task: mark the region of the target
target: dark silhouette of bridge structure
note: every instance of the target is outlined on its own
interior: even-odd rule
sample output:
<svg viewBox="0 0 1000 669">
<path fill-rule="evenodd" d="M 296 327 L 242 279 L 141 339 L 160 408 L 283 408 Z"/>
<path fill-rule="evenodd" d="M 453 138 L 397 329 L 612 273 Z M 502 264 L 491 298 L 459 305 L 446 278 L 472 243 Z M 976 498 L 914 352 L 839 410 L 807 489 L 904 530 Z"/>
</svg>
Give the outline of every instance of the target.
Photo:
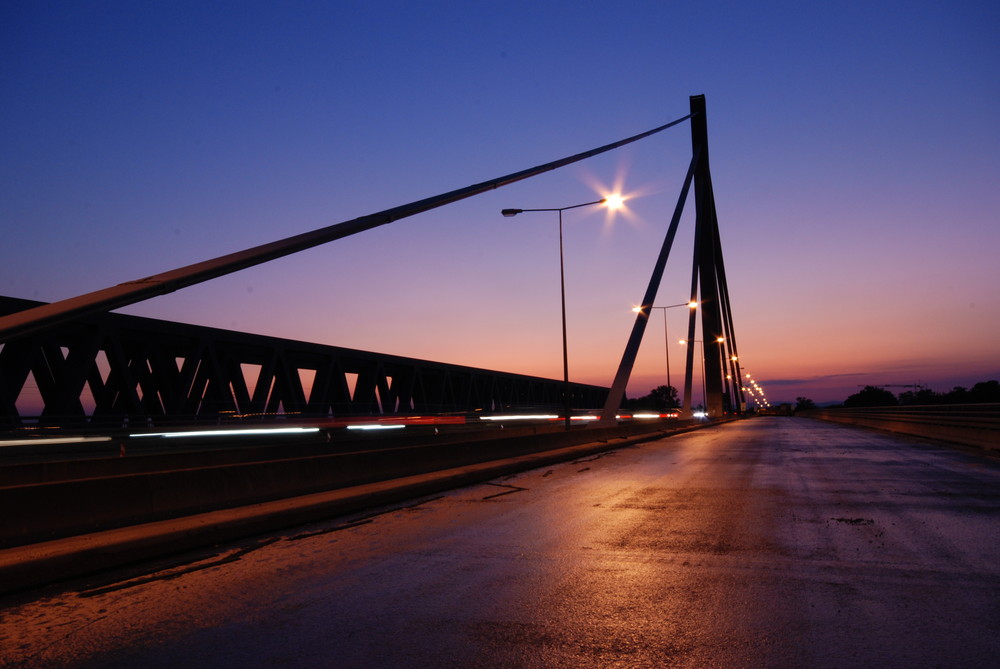
<svg viewBox="0 0 1000 669">
<path fill-rule="evenodd" d="M 2 364 L 5 395 L 4 427 L 18 427 L 21 418 L 11 411 L 9 398 L 31 373 L 44 403 L 42 425 L 120 425 L 124 420 L 138 425 L 225 419 L 245 421 L 281 417 L 305 417 L 496 412 L 524 407 L 555 407 L 563 401 L 563 385 L 561 381 L 186 324 L 110 313 L 88 315 L 39 335 L 17 339 L 5 345 Z M 607 397 L 608 389 L 584 384 L 571 384 L 571 402 L 574 407 L 599 407 Z M 0 297 L 0 313 L 15 313 L 41 304 Z M 90 393 L 89 412 L 81 396 Z"/>
<path fill-rule="evenodd" d="M 632 137 L 482 183 L 253 248 L 54 303 L 40 303 L 9 297 L 0 298 L 0 429 L 14 429 L 30 425 L 165 425 L 172 421 L 217 420 L 233 417 L 268 419 L 279 417 L 321 418 L 340 415 L 427 414 L 518 411 L 525 408 L 602 410 L 603 422 L 613 421 L 621 404 L 689 192 L 693 186 L 696 215 L 690 295 L 699 308 L 690 312 L 687 339 L 694 340 L 700 317 L 707 412 L 711 415 L 743 412 L 746 406 L 710 171 L 705 97 L 690 97 L 690 114 Z M 551 171 L 659 133 L 686 121 L 691 121 L 692 159 L 612 386 L 608 388 L 549 379 L 117 314 L 112 310 L 295 253 Z M 24 392 L 34 382 L 42 404 L 39 416 L 25 416 L 17 409 Z M 690 410 L 695 347 L 688 346 L 683 408 Z"/>
</svg>

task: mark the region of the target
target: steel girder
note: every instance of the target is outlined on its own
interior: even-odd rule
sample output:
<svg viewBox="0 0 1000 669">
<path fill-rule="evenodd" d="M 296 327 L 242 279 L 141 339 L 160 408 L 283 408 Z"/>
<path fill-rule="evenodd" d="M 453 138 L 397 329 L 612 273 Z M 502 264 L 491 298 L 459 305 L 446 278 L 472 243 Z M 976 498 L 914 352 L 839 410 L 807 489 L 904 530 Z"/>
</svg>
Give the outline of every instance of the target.
<svg viewBox="0 0 1000 669">
<path fill-rule="evenodd" d="M 108 313 L 89 316 L 59 327 L 5 342 L 0 349 L 0 428 L 17 428 L 27 423 L 18 405 L 36 404 L 41 425 L 91 424 L 95 425 L 152 424 L 232 417 L 262 418 L 293 414 L 308 418 L 325 418 L 330 416 L 492 412 L 530 408 L 553 410 L 563 405 L 562 381 L 158 320 Z M 592 409 L 603 405 L 608 388 L 571 383 L 571 404 L 576 409 Z M 42 303 L 0 296 L 0 316 L 35 307 Z M 27 399 L 21 396 L 31 385 L 32 379 L 40 397 Z"/>
</svg>

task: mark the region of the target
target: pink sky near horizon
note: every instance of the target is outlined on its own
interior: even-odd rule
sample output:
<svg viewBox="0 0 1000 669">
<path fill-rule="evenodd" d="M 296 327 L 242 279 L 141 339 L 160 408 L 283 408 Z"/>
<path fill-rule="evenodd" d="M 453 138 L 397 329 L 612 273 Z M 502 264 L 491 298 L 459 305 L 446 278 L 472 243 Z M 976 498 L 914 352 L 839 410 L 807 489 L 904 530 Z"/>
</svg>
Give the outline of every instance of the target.
<svg viewBox="0 0 1000 669">
<path fill-rule="evenodd" d="M 687 114 L 689 95 L 706 94 L 713 181 L 741 361 L 777 403 L 805 396 L 819 402 L 841 401 L 864 385 L 922 383 L 940 392 L 1000 377 L 1000 129 L 997 125 L 1000 9 L 987 2 L 905 3 L 824 8 L 772 2 L 752 8 L 667 7 L 643 1 L 616 5 L 616 11 L 643 19 L 619 23 L 570 3 L 509 3 L 494 7 L 377 2 L 333 7 L 249 3 L 238 7 L 112 3 L 100 9 L 67 3 L 11 3 L 0 9 L 0 63 L 7 88 L 0 112 L 0 214 L 7 242 L 0 247 L 0 293 L 30 299 L 59 300 L 452 190 L 618 140 Z M 123 310 L 128 313 L 552 378 L 561 378 L 558 253 L 554 212 L 502 218 L 499 209 L 560 207 L 591 200 L 619 187 L 629 195 L 628 212 L 609 218 L 597 208 L 567 211 L 564 218 L 571 379 L 610 386 L 690 159 L 690 130 L 685 123 L 639 143 L 552 173 Z M 687 302 L 691 270 L 693 202 L 689 202 L 656 304 Z M 627 393 L 635 397 L 666 381 L 662 315 L 654 312 Z M 682 388 L 685 309 L 669 311 L 671 378 Z"/>
</svg>

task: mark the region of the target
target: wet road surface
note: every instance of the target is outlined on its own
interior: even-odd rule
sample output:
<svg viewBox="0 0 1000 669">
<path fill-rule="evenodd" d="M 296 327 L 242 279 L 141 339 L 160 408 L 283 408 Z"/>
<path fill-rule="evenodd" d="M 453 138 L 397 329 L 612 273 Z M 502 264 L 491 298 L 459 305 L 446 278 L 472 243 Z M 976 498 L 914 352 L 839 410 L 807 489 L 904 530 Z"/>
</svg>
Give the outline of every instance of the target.
<svg viewBox="0 0 1000 669">
<path fill-rule="evenodd" d="M 340 518 L 249 541 L 0 600 L 0 667 L 657 667 L 1000 667 L 1000 464 L 968 453 L 802 418 L 772 417 L 741 421 L 500 479 L 392 509 Z"/>
</svg>

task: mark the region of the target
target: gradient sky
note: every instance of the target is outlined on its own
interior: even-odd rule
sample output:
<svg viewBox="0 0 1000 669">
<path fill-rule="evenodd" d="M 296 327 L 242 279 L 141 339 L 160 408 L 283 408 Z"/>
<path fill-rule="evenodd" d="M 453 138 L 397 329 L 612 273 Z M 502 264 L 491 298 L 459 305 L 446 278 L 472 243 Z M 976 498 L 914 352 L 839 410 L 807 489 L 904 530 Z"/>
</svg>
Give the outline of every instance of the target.
<svg viewBox="0 0 1000 669">
<path fill-rule="evenodd" d="M 939 391 L 1000 377 L 1000 76 L 1000 6 L 995 2 L 670 3 L 496 2 L 53 2 L 9 0 L 0 4 L 0 294 L 56 301 L 455 189 L 624 138 L 687 114 L 689 95 L 706 94 L 714 187 L 741 359 L 773 400 L 842 400 L 861 385 L 924 383 Z M 627 212 L 610 219 L 597 207 L 565 213 L 571 379 L 610 386 L 690 158 L 690 128 L 684 124 L 644 141 L 544 176 L 122 310 L 134 314 L 561 379 L 557 227 L 554 213 L 501 218 L 500 208 L 561 207 L 594 199 L 618 187 L 632 196 Z M 656 303 L 664 305 L 688 300 L 694 203 L 690 205 Z M 656 313 L 627 392 L 639 396 L 665 380 L 663 319 Z M 683 309 L 669 311 L 673 384 L 681 387 Z"/>
</svg>

